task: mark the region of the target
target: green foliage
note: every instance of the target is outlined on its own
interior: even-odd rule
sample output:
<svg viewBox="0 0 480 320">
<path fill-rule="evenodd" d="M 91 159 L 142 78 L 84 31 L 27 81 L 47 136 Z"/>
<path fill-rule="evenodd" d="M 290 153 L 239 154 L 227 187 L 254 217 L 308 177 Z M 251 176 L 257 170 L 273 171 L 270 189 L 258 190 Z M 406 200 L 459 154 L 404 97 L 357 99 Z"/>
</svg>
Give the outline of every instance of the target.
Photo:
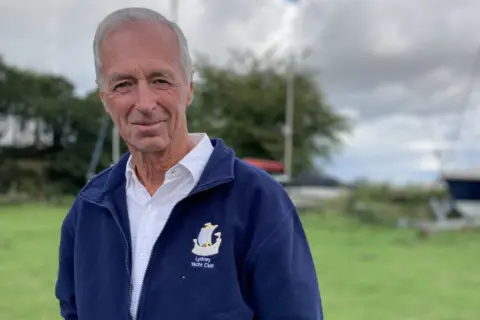
<svg viewBox="0 0 480 320">
<path fill-rule="evenodd" d="M 0 61 L 0 68 L 5 75 L 3 84 L 0 88 L 0 118 L 13 117 L 22 124 L 22 128 L 15 133 L 21 136 L 28 135 L 25 125 L 29 122 L 35 122 L 34 143 L 7 145 L 0 148 L 1 192 L 5 192 L 12 188 L 19 192 L 25 192 L 32 195 L 43 197 L 54 192 L 67 193 L 76 193 L 86 181 L 85 177 L 98 134 L 101 122 L 105 112 L 95 92 L 81 98 L 74 96 L 74 86 L 63 77 L 52 75 L 39 74 L 6 65 Z M 109 150 L 105 148 L 99 166 L 99 171 L 109 165 L 110 156 Z M 110 138 L 105 143 L 108 147 Z M 36 169 L 32 171 L 32 164 Z"/>
<path fill-rule="evenodd" d="M 427 188 L 419 186 L 397 187 L 393 187 L 387 184 L 368 184 L 364 185 L 361 185 L 357 187 L 354 193 L 355 197 L 364 201 L 379 201 L 410 206 L 421 205 L 425 204 L 431 197 L 444 197 L 447 195 L 445 189 L 441 188 Z"/>
<path fill-rule="evenodd" d="M 429 200 L 432 198 L 447 198 L 447 191 L 443 188 L 427 188 L 419 186 L 410 186 L 401 188 L 383 184 L 364 183 L 357 186 L 346 201 L 346 208 L 345 212 L 356 217 L 361 221 L 372 224 L 380 224 L 395 225 L 400 218 L 415 219 L 429 219 L 433 216 L 429 206 Z"/>
<path fill-rule="evenodd" d="M 217 66 L 204 57 L 199 58 L 197 69 L 201 82 L 196 85 L 195 100 L 188 113 L 189 124 L 192 131 L 205 131 L 214 136 L 220 137 L 235 149 L 238 157 L 257 157 L 283 161 L 284 140 L 283 129 L 285 121 L 286 85 L 285 63 L 274 59 L 270 56 L 258 57 L 249 52 L 234 52 L 231 61 L 225 66 Z M 340 135 L 348 130 L 348 123 L 328 105 L 318 87 L 315 73 L 304 72 L 296 74 L 295 85 L 294 150 L 294 170 L 298 172 L 312 167 L 312 157 L 328 159 L 340 144 Z"/>
</svg>

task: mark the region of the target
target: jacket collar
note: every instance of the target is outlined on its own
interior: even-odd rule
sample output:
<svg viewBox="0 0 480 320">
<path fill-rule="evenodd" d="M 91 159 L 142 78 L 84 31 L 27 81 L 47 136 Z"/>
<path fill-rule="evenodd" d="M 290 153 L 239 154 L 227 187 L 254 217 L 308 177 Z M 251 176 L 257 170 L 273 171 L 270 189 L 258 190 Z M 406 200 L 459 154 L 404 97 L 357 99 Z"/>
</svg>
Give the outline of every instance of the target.
<svg viewBox="0 0 480 320">
<path fill-rule="evenodd" d="M 220 184 L 234 180 L 234 169 L 235 155 L 234 151 L 225 144 L 222 140 L 217 138 L 210 140 L 214 148 L 210 158 L 205 167 L 199 181 L 191 193 L 196 193 L 196 192 L 212 188 Z M 100 173 L 87 184 L 80 193 L 80 195 L 90 201 L 99 203 L 108 198 L 113 192 L 126 183 L 125 171 L 130 154 L 128 151 L 119 160 L 116 164 Z"/>
</svg>

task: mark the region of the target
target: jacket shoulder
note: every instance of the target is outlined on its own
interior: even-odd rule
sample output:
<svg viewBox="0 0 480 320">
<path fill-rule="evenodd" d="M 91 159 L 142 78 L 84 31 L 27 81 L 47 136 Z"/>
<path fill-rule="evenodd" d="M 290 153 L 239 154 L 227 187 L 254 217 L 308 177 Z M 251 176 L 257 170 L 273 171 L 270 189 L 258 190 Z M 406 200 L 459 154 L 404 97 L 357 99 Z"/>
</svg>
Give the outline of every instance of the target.
<svg viewBox="0 0 480 320">
<path fill-rule="evenodd" d="M 287 195 L 284 187 L 275 179 L 271 175 L 265 171 L 243 160 L 236 158 L 235 161 L 234 168 L 235 180 L 240 184 L 245 186 L 245 187 L 268 191 L 283 195 Z"/>
<path fill-rule="evenodd" d="M 103 170 L 88 181 L 82 189 L 80 190 L 79 195 L 82 196 L 86 196 L 90 198 L 91 197 L 95 195 L 99 195 L 105 187 L 105 186 L 108 181 L 108 179 L 113 168 L 113 166 L 111 166 Z"/>
</svg>

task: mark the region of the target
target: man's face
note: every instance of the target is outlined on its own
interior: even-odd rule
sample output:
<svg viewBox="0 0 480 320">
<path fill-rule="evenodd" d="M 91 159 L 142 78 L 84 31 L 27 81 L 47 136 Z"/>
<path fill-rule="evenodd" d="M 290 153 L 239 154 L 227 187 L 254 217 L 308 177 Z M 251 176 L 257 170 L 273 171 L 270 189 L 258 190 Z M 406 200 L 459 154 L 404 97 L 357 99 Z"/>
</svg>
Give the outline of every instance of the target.
<svg viewBox="0 0 480 320">
<path fill-rule="evenodd" d="M 186 79 L 181 64 L 179 43 L 175 33 L 165 24 L 150 22 L 136 22 L 126 24 L 112 31 L 105 37 L 100 46 L 100 57 L 102 64 L 101 76 L 103 81 L 100 96 L 105 108 L 118 128 L 121 136 L 130 147 L 141 152 L 156 152 L 163 151 L 180 135 L 186 131 L 186 108 L 190 105 L 193 94 L 193 87 L 191 82 Z"/>
</svg>

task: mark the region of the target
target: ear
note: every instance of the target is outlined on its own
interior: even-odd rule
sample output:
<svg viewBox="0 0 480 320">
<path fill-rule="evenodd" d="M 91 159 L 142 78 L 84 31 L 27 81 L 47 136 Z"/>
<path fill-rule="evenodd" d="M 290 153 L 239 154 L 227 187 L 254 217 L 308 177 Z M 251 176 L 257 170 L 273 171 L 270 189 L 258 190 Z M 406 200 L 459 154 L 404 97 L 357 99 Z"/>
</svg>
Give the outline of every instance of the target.
<svg viewBox="0 0 480 320">
<path fill-rule="evenodd" d="M 108 104 L 106 102 L 106 96 L 105 92 L 103 92 L 100 88 L 98 93 L 99 95 L 99 97 L 103 105 L 104 109 L 107 113 L 110 113 L 108 108 Z"/>
<path fill-rule="evenodd" d="M 193 100 L 194 94 L 194 88 L 193 77 L 190 81 L 190 83 L 187 96 L 187 109 L 190 106 Z"/>
</svg>

